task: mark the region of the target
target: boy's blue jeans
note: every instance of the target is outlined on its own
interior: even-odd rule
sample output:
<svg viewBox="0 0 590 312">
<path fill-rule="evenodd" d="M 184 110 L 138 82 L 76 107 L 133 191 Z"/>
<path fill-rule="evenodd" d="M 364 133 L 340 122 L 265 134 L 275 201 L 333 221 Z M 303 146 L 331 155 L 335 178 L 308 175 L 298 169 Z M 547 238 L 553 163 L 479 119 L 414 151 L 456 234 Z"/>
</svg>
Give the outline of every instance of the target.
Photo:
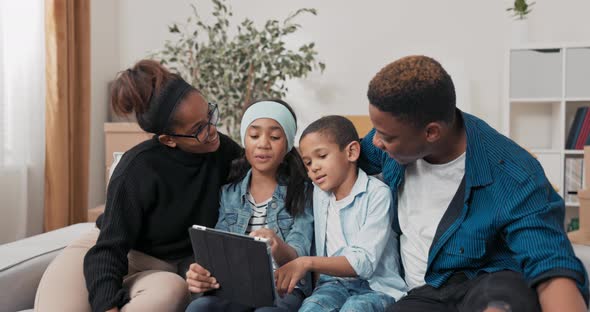
<svg viewBox="0 0 590 312">
<path fill-rule="evenodd" d="M 311 296 L 305 299 L 299 311 L 360 311 L 367 311 L 382 312 L 395 303 L 395 299 L 389 295 L 373 290 L 369 287 L 369 283 L 365 280 L 354 278 L 339 278 L 321 275 L 317 286 L 314 290 Z"/>
</svg>

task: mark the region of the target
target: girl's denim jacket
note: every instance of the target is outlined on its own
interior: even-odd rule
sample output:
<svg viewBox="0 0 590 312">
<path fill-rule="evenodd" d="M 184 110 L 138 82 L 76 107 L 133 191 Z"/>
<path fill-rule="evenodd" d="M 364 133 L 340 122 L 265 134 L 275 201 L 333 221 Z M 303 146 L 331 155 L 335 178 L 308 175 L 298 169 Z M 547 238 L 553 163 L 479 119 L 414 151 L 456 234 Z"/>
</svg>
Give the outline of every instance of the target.
<svg viewBox="0 0 590 312">
<path fill-rule="evenodd" d="M 313 214 L 312 207 L 305 207 L 304 211 L 294 218 L 286 211 L 285 201 L 287 189 L 286 185 L 278 184 L 267 207 L 267 228 L 274 230 L 281 239 L 294 248 L 298 256 L 309 256 L 313 237 Z M 252 216 L 252 210 L 247 198 L 249 184 L 251 176 L 251 169 L 244 178 L 244 179 L 236 184 L 229 184 L 222 187 L 218 221 L 215 227 L 218 229 L 235 233 L 245 234 L 249 221 Z M 303 291 L 306 296 L 310 295 L 312 290 L 311 286 L 311 275 L 309 272 L 305 278 L 301 280 L 298 286 Z"/>
</svg>

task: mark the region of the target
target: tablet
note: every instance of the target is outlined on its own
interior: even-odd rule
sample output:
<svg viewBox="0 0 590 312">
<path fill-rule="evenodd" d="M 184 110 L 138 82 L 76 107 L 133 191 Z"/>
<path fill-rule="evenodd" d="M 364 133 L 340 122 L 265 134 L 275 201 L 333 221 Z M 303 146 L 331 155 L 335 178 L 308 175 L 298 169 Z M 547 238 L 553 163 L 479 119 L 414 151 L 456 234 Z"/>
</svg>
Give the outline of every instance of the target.
<svg viewBox="0 0 590 312">
<path fill-rule="evenodd" d="M 198 225 L 195 225 L 188 229 L 196 262 L 209 271 L 218 281 L 220 288 L 207 293 L 222 298 L 250 307 L 256 307 L 273 306 L 277 295 L 274 280 L 270 247 L 267 239 L 232 233 Z"/>
</svg>

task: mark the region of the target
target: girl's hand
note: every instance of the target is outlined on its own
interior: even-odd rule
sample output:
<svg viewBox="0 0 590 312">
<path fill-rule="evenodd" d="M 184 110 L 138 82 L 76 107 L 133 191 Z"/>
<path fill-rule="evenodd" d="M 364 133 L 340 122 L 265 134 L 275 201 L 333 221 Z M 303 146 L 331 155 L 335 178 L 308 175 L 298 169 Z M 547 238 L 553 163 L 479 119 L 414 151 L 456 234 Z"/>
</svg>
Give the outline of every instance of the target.
<svg viewBox="0 0 590 312">
<path fill-rule="evenodd" d="M 284 243 L 284 242 L 273 230 L 266 228 L 262 228 L 257 230 L 250 233 L 249 235 L 253 237 L 259 237 L 268 239 L 271 249 L 271 253 L 276 260 L 277 256 L 277 252 L 281 247 Z"/>
<path fill-rule="evenodd" d="M 215 289 L 218 289 L 220 286 L 214 277 L 211 276 L 210 272 L 198 264 L 193 262 L 190 267 L 186 274 L 186 280 L 188 284 L 188 288 L 190 292 L 197 293 L 201 293 Z"/>
<path fill-rule="evenodd" d="M 299 281 L 304 278 L 309 269 L 309 262 L 307 257 L 301 257 L 289 262 L 276 270 L 274 274 L 275 278 L 276 286 L 278 294 L 282 297 L 287 293 L 291 293 Z"/>
</svg>

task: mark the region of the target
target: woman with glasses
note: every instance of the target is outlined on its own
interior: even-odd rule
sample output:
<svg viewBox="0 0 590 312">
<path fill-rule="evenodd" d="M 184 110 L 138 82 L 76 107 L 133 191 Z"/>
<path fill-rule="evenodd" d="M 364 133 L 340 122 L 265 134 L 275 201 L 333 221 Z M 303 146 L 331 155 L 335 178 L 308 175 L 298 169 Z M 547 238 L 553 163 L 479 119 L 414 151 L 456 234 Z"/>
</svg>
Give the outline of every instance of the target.
<svg viewBox="0 0 590 312">
<path fill-rule="evenodd" d="M 138 123 L 144 131 L 156 134 L 152 139 L 139 144 L 125 153 L 110 178 L 105 211 L 96 222 L 97 228 L 69 246 L 54 260 L 45 273 L 38 288 L 35 311 L 179 311 L 183 311 L 191 299 L 183 276 L 192 260 L 192 252 L 187 229 L 194 223 L 214 227 L 218 217 L 219 192 L 228 175 L 231 161 L 242 155 L 242 149 L 228 137 L 217 132 L 216 126 L 219 116 L 217 106 L 207 102 L 201 94 L 179 76 L 171 73 L 155 61 L 142 60 L 130 69 L 119 73 L 111 89 L 111 102 L 116 113 L 123 114 L 135 113 Z"/>
</svg>

